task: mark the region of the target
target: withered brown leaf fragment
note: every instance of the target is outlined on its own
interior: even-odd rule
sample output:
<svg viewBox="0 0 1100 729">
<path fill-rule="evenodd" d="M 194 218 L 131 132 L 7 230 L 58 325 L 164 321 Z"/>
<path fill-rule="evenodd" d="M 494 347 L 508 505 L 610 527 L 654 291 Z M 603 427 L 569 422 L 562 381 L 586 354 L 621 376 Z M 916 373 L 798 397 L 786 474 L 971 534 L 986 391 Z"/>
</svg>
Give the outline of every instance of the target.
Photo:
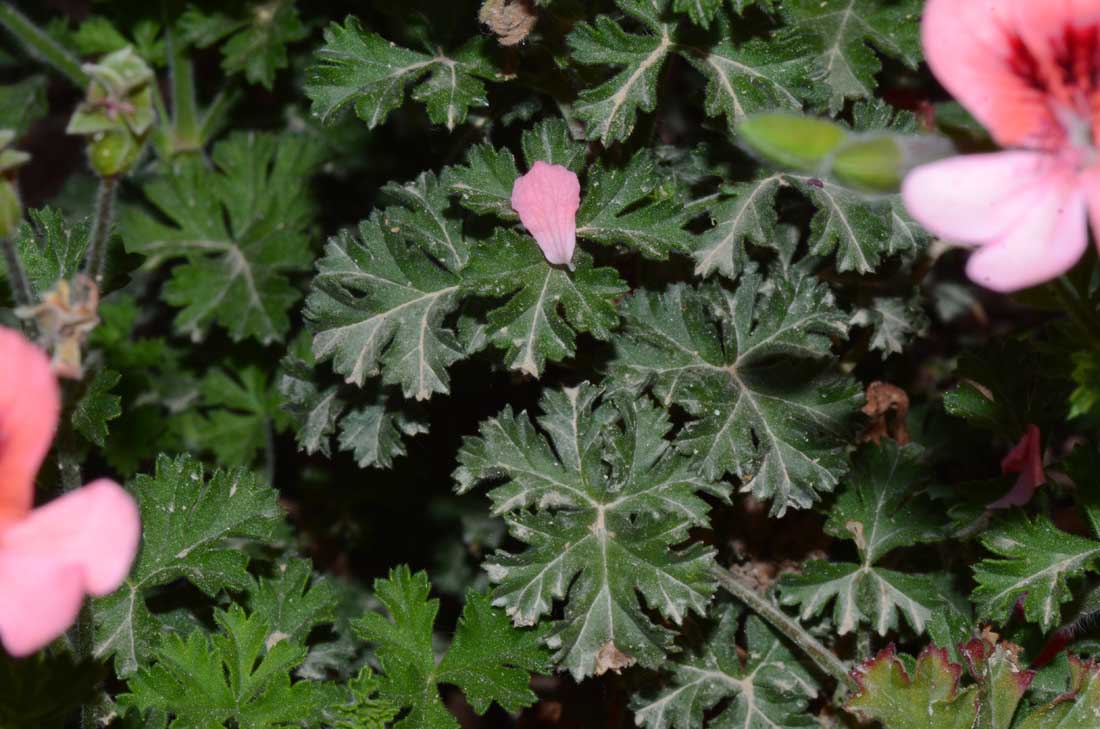
<svg viewBox="0 0 1100 729">
<path fill-rule="evenodd" d="M 537 13 L 530 0 L 485 0 L 479 13 L 479 21 L 488 27 L 502 46 L 514 46 L 519 44 L 531 33 L 537 22 Z"/>
<path fill-rule="evenodd" d="M 900 445 L 907 445 L 911 441 L 906 422 L 910 403 L 908 396 L 901 388 L 885 382 L 875 381 L 870 384 L 866 391 L 866 403 L 861 411 L 871 419 L 867 428 L 860 438 L 861 442 L 872 442 L 878 445 L 883 437 L 888 437 L 894 440 Z"/>
<path fill-rule="evenodd" d="M 634 657 L 622 652 L 614 645 L 613 641 L 607 641 L 599 650 L 596 655 L 595 666 L 595 675 L 598 676 L 602 675 L 609 671 L 620 673 L 624 669 L 633 665 L 637 662 Z"/>
<path fill-rule="evenodd" d="M 83 376 L 82 347 L 89 334 L 99 323 L 98 312 L 99 292 L 94 280 L 83 274 L 79 274 L 71 281 L 59 280 L 55 286 L 42 297 L 41 303 L 34 306 L 17 309 L 16 313 L 20 318 L 33 320 L 37 325 L 39 333 L 39 343 L 52 354 L 52 367 L 59 378 L 79 379 Z"/>
</svg>

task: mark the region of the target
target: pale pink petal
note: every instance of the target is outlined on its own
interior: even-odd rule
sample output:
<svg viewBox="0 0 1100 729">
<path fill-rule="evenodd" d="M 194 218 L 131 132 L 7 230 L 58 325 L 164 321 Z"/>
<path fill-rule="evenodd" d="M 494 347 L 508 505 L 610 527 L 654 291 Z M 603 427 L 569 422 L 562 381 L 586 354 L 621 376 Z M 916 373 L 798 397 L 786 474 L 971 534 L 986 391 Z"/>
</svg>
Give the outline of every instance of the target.
<svg viewBox="0 0 1100 729">
<path fill-rule="evenodd" d="M 61 565 L 69 565 L 78 569 L 82 588 L 91 595 L 102 596 L 115 590 L 126 577 L 136 554 L 140 538 L 140 515 L 134 499 L 119 485 L 109 480 L 98 480 L 82 488 L 62 496 L 35 510 L 25 518 L 0 532 L 0 554 L 9 559 L 22 558 L 34 561 L 53 561 Z M 9 586 L 0 582 L 0 596 L 8 592 Z"/>
<path fill-rule="evenodd" d="M 1073 176 L 1072 168 L 1059 164 L 1050 154 L 1014 151 L 954 157 L 918 167 L 905 177 L 902 188 L 903 199 L 911 215 L 932 233 L 955 242 L 977 244 L 993 240 L 1009 230 L 1043 197 L 1048 178 Z"/>
<path fill-rule="evenodd" d="M 1019 145 L 1052 147 L 1064 138 L 1061 113 L 1067 106 L 1075 107 L 1081 94 L 1094 92 L 1094 72 L 1098 66 L 1096 36 L 1100 10 L 1099 0 L 929 0 L 926 5 L 922 29 L 925 56 L 939 81 L 990 130 L 996 140 L 1006 146 Z M 1065 67 L 1081 66 L 1067 75 Z"/>
<path fill-rule="evenodd" d="M 0 327 L 0 527 L 24 515 L 33 505 L 34 478 L 50 446 L 59 417 L 60 399 L 58 387 L 46 354 L 30 343 L 19 332 Z"/>
<path fill-rule="evenodd" d="M 1081 186 L 1052 179 L 1042 198 L 1002 237 L 972 254 L 967 264 L 967 274 L 975 283 L 1000 292 L 1012 292 L 1040 284 L 1064 274 L 1078 262 L 1088 246 L 1088 217 L 1085 191 Z"/>
<path fill-rule="evenodd" d="M 548 261 L 556 265 L 570 264 L 576 246 L 576 214 L 580 204 L 580 185 L 576 174 L 563 166 L 536 161 L 528 173 L 518 178 L 514 184 L 511 201 L 512 207 L 518 214 L 522 223 L 535 239 Z"/>
<path fill-rule="evenodd" d="M 1005 457 L 1002 462 L 1002 474 L 1018 473 L 1019 477 L 1011 490 L 1003 497 L 987 506 L 991 509 L 1000 509 L 1028 504 L 1038 487 L 1046 482 L 1045 474 L 1043 470 L 1040 431 L 1036 425 L 1029 425 L 1024 436 L 1019 442 Z"/>
<path fill-rule="evenodd" d="M 80 567 L 46 558 L 0 552 L 0 643 L 9 654 L 16 657 L 27 656 L 41 649 L 63 634 L 77 618 L 84 594 Z"/>
</svg>

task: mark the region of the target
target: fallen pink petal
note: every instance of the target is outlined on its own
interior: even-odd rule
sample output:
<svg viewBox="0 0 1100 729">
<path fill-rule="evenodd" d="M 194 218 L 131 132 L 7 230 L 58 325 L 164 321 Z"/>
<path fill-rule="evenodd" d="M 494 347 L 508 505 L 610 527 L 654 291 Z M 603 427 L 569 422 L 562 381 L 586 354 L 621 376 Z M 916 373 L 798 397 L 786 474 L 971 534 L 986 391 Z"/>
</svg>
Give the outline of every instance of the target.
<svg viewBox="0 0 1100 729">
<path fill-rule="evenodd" d="M 114 591 L 126 579 L 140 541 L 140 519 L 135 500 L 116 482 L 101 479 L 32 510 L 35 476 L 49 448 L 59 419 L 60 393 L 47 355 L 12 330 L 0 328 L 0 410 L 0 605 L 0 642 L 11 656 L 26 656 L 39 650 L 63 634 L 76 619 L 85 596 L 104 596 Z"/>
<path fill-rule="evenodd" d="M 576 174 L 563 166 L 536 161 L 528 173 L 518 178 L 514 185 L 511 200 L 512 207 L 520 217 L 521 222 L 534 238 L 548 261 L 556 265 L 570 265 L 576 245 L 576 214 L 580 204 L 580 184 Z"/>
<path fill-rule="evenodd" d="M 1029 425 L 1024 436 L 1003 459 L 1001 466 L 1003 474 L 1019 474 L 1016 482 L 1011 490 L 1004 496 L 988 505 L 989 509 L 1003 509 L 1015 506 L 1021 506 L 1029 503 L 1038 488 L 1046 482 L 1042 461 L 1041 440 L 1039 428 L 1035 425 Z"/>
<path fill-rule="evenodd" d="M 1100 166 L 1096 152 L 1100 131 L 1096 124 L 1100 106 L 1100 3 L 1095 0 L 1063 0 L 1042 3 L 1031 0 L 929 0 L 921 29 L 927 61 L 941 84 L 984 125 L 1007 151 L 953 158 L 918 167 L 904 180 L 903 199 L 914 218 L 941 238 L 979 248 L 968 261 L 967 272 L 972 281 L 997 291 L 1010 292 L 1034 286 L 1066 273 L 1086 251 L 1090 215 L 1094 226 L 1100 224 Z"/>
</svg>

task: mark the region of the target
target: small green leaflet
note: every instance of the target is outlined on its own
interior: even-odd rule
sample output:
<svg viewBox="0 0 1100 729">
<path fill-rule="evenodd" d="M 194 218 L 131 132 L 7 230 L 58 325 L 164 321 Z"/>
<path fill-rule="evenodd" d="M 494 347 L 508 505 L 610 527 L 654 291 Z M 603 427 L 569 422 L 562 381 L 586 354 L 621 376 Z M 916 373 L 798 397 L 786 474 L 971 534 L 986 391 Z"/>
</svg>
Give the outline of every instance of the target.
<svg viewBox="0 0 1100 729">
<path fill-rule="evenodd" d="M 347 703 L 328 707 L 326 713 L 332 716 L 332 729 L 387 729 L 400 712 L 400 708 L 377 697 L 380 685 L 379 677 L 375 676 L 369 666 L 364 666 L 356 678 L 348 683 L 350 699 Z"/>
<path fill-rule="evenodd" d="M 443 321 L 455 308 L 459 298 L 460 278 L 438 265 L 420 248 L 373 219 L 359 223 L 358 236 L 345 230 L 328 242 L 304 312 L 314 336 L 313 353 L 318 361 L 333 359 L 334 369 L 351 383 L 361 386 L 367 379 L 381 373 L 383 383 L 400 385 L 406 397 L 424 400 L 449 390 L 447 367 L 467 356 L 453 331 Z"/>
<path fill-rule="evenodd" d="M 740 610 L 725 604 L 718 625 L 708 631 L 704 642 L 690 653 L 670 663 L 671 678 L 665 688 L 655 695 L 636 695 L 631 703 L 637 725 L 649 729 L 700 729 L 705 726 L 715 729 L 757 729 L 809 727 L 818 726 L 806 704 L 819 693 L 815 681 L 780 637 L 753 615 L 745 621 L 745 660 L 738 655 L 737 639 Z M 720 703 L 730 699 L 728 706 L 707 722 L 704 717 Z"/>
<path fill-rule="evenodd" d="M 408 714 L 393 729 L 458 729 L 459 723 L 446 709 L 439 694 L 438 684 L 448 684 L 460 687 L 476 713 L 483 715 L 494 701 L 510 713 L 533 704 L 537 698 L 528 686 L 531 672 L 544 673 L 551 669 L 546 652 L 540 645 L 541 631 L 516 629 L 502 612 L 491 608 L 488 597 L 472 591 L 468 593 L 465 606 L 449 648 L 438 664 L 433 648 L 433 629 L 439 606 L 439 599 L 429 599 L 430 584 L 425 572 L 412 573 L 403 565 L 391 571 L 389 578 L 374 582 L 375 593 L 390 615 L 370 612 L 354 623 L 354 630 L 360 638 L 375 644 L 381 672 L 376 684 L 379 697 L 394 706 L 409 709 Z"/>
<path fill-rule="evenodd" d="M 772 502 L 771 513 L 778 516 L 790 508 L 806 508 L 832 489 L 848 467 L 846 449 L 850 420 L 863 399 L 858 383 L 836 371 L 830 351 L 832 338 L 846 335 L 847 323 L 827 286 L 808 276 L 775 274 L 767 280 L 754 271 L 744 274 L 735 292 L 710 283 L 697 288 L 675 284 L 660 294 L 640 290 L 621 304 L 626 322 L 624 333 L 615 339 L 616 352 L 610 364 L 613 386 L 635 392 L 649 388 L 664 405 L 680 405 L 695 419 L 687 423 L 677 440 L 678 449 L 692 457 L 706 478 L 717 479 L 730 472 L 743 480 L 742 489 Z"/>
<path fill-rule="evenodd" d="M 87 224 L 69 225 L 57 210 L 48 207 L 28 211 L 27 219 L 18 228 L 15 241 L 27 275 L 34 289 L 40 294 L 52 289 L 59 279 L 71 279 L 79 270 L 85 258 L 89 228 Z"/>
<path fill-rule="evenodd" d="M 208 450 L 216 455 L 218 463 L 231 467 L 252 466 L 257 454 L 270 447 L 269 442 L 275 433 L 285 429 L 287 419 L 281 408 L 281 399 L 277 391 L 270 386 L 263 370 L 249 365 L 230 374 L 218 368 L 209 372 L 200 384 L 201 403 L 204 413 L 193 407 L 181 415 L 180 429 L 194 450 Z"/>
<path fill-rule="evenodd" d="M 598 140 L 606 145 L 627 138 L 633 130 L 639 111 L 652 112 L 656 107 L 658 82 L 661 70 L 673 46 L 673 27 L 660 21 L 655 4 L 644 0 L 616 0 L 619 7 L 643 24 L 648 32 L 644 35 L 629 34 L 618 22 L 604 15 L 599 16 L 593 24 L 579 23 L 568 37 L 572 60 L 585 65 L 610 65 L 623 68 L 616 75 L 598 86 L 580 91 L 575 113 L 586 123 L 589 140 Z"/>
<path fill-rule="evenodd" d="M 87 386 L 74 408 L 71 416 L 74 429 L 91 443 L 101 448 L 105 446 L 108 433 L 108 422 L 117 419 L 122 413 L 120 396 L 111 393 L 121 379 L 120 373 L 112 370 L 100 370 L 88 381 Z"/>
<path fill-rule="evenodd" d="M 856 309 L 851 318 L 850 323 L 853 327 L 869 327 L 871 331 L 870 348 L 882 353 L 883 360 L 894 354 L 900 354 L 916 339 L 926 335 L 930 322 L 919 293 L 915 293 L 910 298 L 892 297 L 875 297 L 867 306 Z"/>
<path fill-rule="evenodd" d="M 709 506 L 698 494 L 728 498 L 729 486 L 701 479 L 665 438 L 672 427 L 666 412 L 644 397 L 605 398 L 601 389 L 585 383 L 578 387 L 546 392 L 541 401 L 540 431 L 525 412 L 517 415 L 509 408 L 482 424 L 480 437 L 464 441 L 455 475 L 461 493 L 483 482 L 504 482 L 488 491 L 494 514 L 504 516 L 512 536 L 529 547 L 521 553 L 497 552 L 484 563 L 494 584 L 493 604 L 503 606 L 517 625 L 534 625 L 551 613 L 555 601 L 565 601 L 564 618 L 556 622 L 547 644 L 556 650 L 554 661 L 579 679 L 636 664 L 658 667 L 672 646 L 673 632 L 649 619 L 638 596 L 670 622 L 680 624 L 689 613 L 704 614 L 715 588 L 710 571 L 715 553 L 696 542 L 680 549 L 692 528 L 707 526 Z"/>
<path fill-rule="evenodd" d="M 95 656 L 104 659 L 113 655 L 119 676 L 129 676 L 149 655 L 157 635 L 162 631 L 161 624 L 145 604 L 146 593 L 183 577 L 212 597 L 222 588 L 247 589 L 253 582 L 246 569 L 249 559 L 238 540 L 262 540 L 270 538 L 282 517 L 274 489 L 259 484 L 253 474 L 243 470 L 217 471 L 206 481 L 201 463 L 185 456 L 174 460 L 162 455 L 157 461 L 155 476 L 138 476 L 128 487 L 139 503 L 143 530 L 142 545 L 129 577 L 114 594 L 96 601 Z"/>
<path fill-rule="evenodd" d="M 1100 542 L 1064 532 L 1053 525 L 1046 516 L 1037 516 L 1033 520 L 1017 512 L 995 524 L 982 538 L 982 544 L 997 556 L 983 560 L 974 565 L 974 580 L 978 584 L 971 597 L 978 606 L 979 616 L 1000 623 L 1007 620 L 1011 609 L 1022 595 L 1025 618 L 1047 631 L 1061 623 L 1061 605 L 1073 599 L 1067 581 L 1088 571 L 1100 570 Z"/>
<path fill-rule="evenodd" d="M 832 616 L 838 635 L 846 635 L 864 624 L 870 625 L 880 636 L 899 627 L 898 614 L 902 615 L 915 632 L 923 634 L 939 596 L 950 593 L 950 588 L 935 576 L 903 573 L 876 566 L 877 562 L 894 549 L 935 540 L 941 536 L 939 523 L 931 509 L 914 495 L 925 474 L 920 463 L 921 449 L 917 446 L 900 447 L 888 438 L 879 446 L 867 446 L 861 451 L 824 528 L 831 536 L 854 541 L 860 558 L 860 564 L 816 561 L 805 564 L 802 574 L 784 576 L 780 584 L 781 603 L 801 606 L 801 618 L 806 621 L 819 613 L 835 598 Z"/>
<path fill-rule="evenodd" d="M 444 124 L 450 130 L 465 121 L 470 108 L 487 106 L 486 91 L 481 79 L 496 79 L 498 74 L 488 55 L 488 39 L 476 38 L 450 55 L 437 48 L 426 54 L 401 47 L 377 34 L 364 31 L 356 18 L 349 16 L 343 26 L 332 22 L 325 31 L 325 45 L 316 52 L 316 62 L 308 71 L 305 90 L 312 103 L 313 113 L 325 123 L 331 123 L 339 112 L 351 105 L 370 129 L 383 122 L 388 114 L 402 105 L 407 87 L 414 84 L 413 98 L 426 104 L 429 117 L 434 124 Z"/>
<path fill-rule="evenodd" d="M 314 576 L 311 562 L 303 559 L 281 559 L 272 566 L 272 576 L 259 578 L 248 592 L 248 607 L 253 615 L 262 619 L 268 628 L 270 643 L 279 640 L 302 646 L 306 645 L 311 630 L 319 625 L 334 621 L 338 597 L 330 582 L 326 579 Z"/>
<path fill-rule="evenodd" d="M 591 256 L 579 250 L 574 254 L 572 272 L 548 263 L 542 253 L 528 238 L 506 230 L 498 230 L 493 239 L 479 247 L 465 274 L 465 287 L 478 294 L 493 297 L 512 296 L 504 305 L 488 312 L 486 333 L 498 347 L 505 349 L 507 366 L 536 378 L 540 376 L 548 360 L 561 361 L 574 354 L 576 347 L 574 331 L 591 333 L 597 339 L 608 340 L 620 320 L 613 301 L 629 290 L 613 268 L 595 268 Z"/>
<path fill-rule="evenodd" d="M 146 256 L 150 267 L 170 258 L 182 258 L 186 262 L 176 266 L 163 294 L 167 302 L 182 309 L 176 318 L 176 330 L 200 339 L 214 322 L 226 328 L 235 341 L 251 337 L 265 344 L 281 339 L 289 328 L 288 310 L 300 298 L 286 274 L 307 269 L 311 260 L 307 230 L 312 222 L 314 205 L 302 186 L 321 161 L 321 145 L 302 136 L 250 133 L 236 133 L 213 147 L 214 171 L 197 159 L 182 160 L 171 173 L 160 176 L 145 186 L 145 195 L 171 225 L 135 207 L 124 216 L 121 227 L 126 250 Z"/>
<path fill-rule="evenodd" d="M 158 709 L 173 716 L 173 729 L 203 729 L 231 724 L 246 729 L 276 729 L 291 726 L 314 725 L 322 708 L 328 704 L 334 693 L 329 686 L 308 680 L 291 684 L 290 672 L 304 660 L 307 649 L 272 634 L 268 623 L 259 615 L 248 615 L 236 604 L 227 611 L 216 611 L 214 618 L 222 632 L 209 637 L 202 629 L 195 629 L 185 639 L 176 634 L 165 634 L 150 667 L 144 667 L 128 679 L 129 692 L 119 696 L 120 706 L 133 706 L 143 711 Z"/>
<path fill-rule="evenodd" d="M 871 47 L 915 69 L 921 58 L 918 28 L 922 4 L 917 0 L 902 0 L 884 3 L 877 0 L 785 0 L 780 4 L 781 12 L 795 28 L 819 36 L 822 45 L 817 60 L 817 77 L 807 82 L 824 82 L 830 88 L 829 109 L 834 114 L 840 110 L 846 99 L 871 98 L 876 87 L 875 76 L 883 66 Z"/>
<path fill-rule="evenodd" d="M 773 248 L 780 244 L 781 239 L 776 230 L 778 218 L 775 208 L 775 195 L 785 183 L 783 175 L 776 173 L 725 188 L 708 210 L 715 226 L 695 239 L 695 275 L 705 277 L 717 271 L 730 280 L 735 280 L 750 261 L 746 243 Z"/>
<path fill-rule="evenodd" d="M 378 386 L 367 386 L 363 392 L 366 404 L 350 409 L 347 399 L 362 400 L 342 394 L 336 385 L 320 390 L 316 380 L 318 376 L 308 344 L 303 347 L 296 342 L 282 364 L 278 387 L 284 400 L 283 406 L 296 425 L 298 448 L 308 454 L 319 452 L 331 457 L 333 436 L 339 431 L 339 450 L 352 452 L 359 466 L 389 468 L 395 459 L 405 454 L 404 437 L 427 432 L 427 422 L 405 402 L 397 404 L 387 401 L 384 389 Z"/>
<path fill-rule="evenodd" d="M 286 46 L 306 38 L 309 32 L 300 19 L 294 0 L 280 0 L 276 1 L 249 5 L 243 17 L 231 17 L 220 12 L 206 13 L 192 5 L 180 18 L 179 26 L 183 39 L 203 49 L 225 40 L 221 48 L 223 69 L 227 74 L 242 73 L 249 82 L 259 84 L 270 90 L 273 85 L 276 72 L 288 66 Z"/>
<path fill-rule="evenodd" d="M 21 137 L 34 122 L 46 115 L 48 108 L 46 93 L 47 87 L 47 78 L 43 75 L 34 75 L 16 83 L 0 85 L 0 129 L 12 129 Z"/>
</svg>

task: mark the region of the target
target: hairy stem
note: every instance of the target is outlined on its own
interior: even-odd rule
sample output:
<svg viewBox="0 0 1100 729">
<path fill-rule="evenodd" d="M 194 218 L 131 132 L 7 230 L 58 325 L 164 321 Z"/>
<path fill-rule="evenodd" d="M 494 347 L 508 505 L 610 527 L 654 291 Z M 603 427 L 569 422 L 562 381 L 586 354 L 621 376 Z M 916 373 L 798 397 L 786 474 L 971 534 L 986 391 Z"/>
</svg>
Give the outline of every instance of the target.
<svg viewBox="0 0 1100 729">
<path fill-rule="evenodd" d="M 86 87 L 90 79 L 82 69 L 79 60 L 71 54 L 25 16 L 15 9 L 11 3 L 3 1 L 0 5 L 0 24 L 19 40 L 30 54 L 38 60 L 51 66 L 80 88 Z"/>
<path fill-rule="evenodd" d="M 201 149 L 200 124 L 198 116 L 193 69 L 191 60 L 184 45 L 180 43 L 169 33 L 167 38 L 170 49 L 170 73 L 172 93 L 172 107 L 173 147 L 174 151 L 195 151 Z"/>
<path fill-rule="evenodd" d="M 23 267 L 21 258 L 15 246 L 15 242 L 11 236 L 1 236 L 0 242 L 14 299 L 18 306 L 31 306 L 35 305 L 34 293 L 29 280 Z"/>
<path fill-rule="evenodd" d="M 796 621 L 766 599 L 739 581 L 726 569 L 716 566 L 712 571 L 720 586 L 740 601 L 796 645 L 824 672 L 852 691 L 858 690 L 858 685 L 843 664 L 832 652 L 813 637 Z"/>
<path fill-rule="evenodd" d="M 118 177 L 114 176 L 101 177 L 97 195 L 95 217 L 87 253 L 85 268 L 85 273 L 93 279 L 98 289 L 102 290 L 102 284 L 106 267 L 107 252 L 115 198 L 118 184 Z"/>
</svg>

